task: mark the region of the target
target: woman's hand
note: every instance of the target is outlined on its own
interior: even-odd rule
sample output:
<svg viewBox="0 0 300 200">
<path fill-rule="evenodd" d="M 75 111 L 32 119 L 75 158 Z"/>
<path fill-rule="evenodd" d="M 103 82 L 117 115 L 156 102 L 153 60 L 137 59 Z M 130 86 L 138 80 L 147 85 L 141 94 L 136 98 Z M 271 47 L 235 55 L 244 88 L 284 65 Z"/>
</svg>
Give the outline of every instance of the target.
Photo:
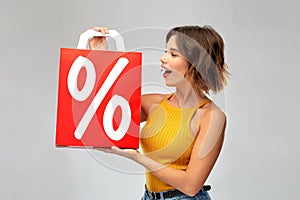
<svg viewBox="0 0 300 200">
<path fill-rule="evenodd" d="M 110 153 L 122 156 L 130 159 L 135 160 L 137 159 L 138 154 L 140 154 L 140 152 L 138 150 L 134 149 L 121 149 L 115 146 L 110 147 L 112 148 L 99 148 L 97 147 L 93 149 L 101 151 L 108 153 Z"/>
<path fill-rule="evenodd" d="M 106 50 L 108 49 L 108 45 L 106 39 L 106 37 L 104 36 L 96 36 L 91 39 L 90 39 L 88 43 L 91 50 Z M 103 34 L 108 34 L 109 32 L 107 28 L 105 27 L 93 27 L 95 28 L 91 28 L 94 30 L 102 33 Z"/>
</svg>

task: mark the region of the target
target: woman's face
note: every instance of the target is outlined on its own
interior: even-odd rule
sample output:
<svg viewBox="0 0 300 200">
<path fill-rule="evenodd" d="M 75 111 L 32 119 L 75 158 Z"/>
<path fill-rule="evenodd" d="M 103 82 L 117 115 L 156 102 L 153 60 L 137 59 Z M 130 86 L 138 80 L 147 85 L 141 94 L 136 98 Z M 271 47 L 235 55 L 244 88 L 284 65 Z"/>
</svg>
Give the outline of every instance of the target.
<svg viewBox="0 0 300 200">
<path fill-rule="evenodd" d="M 178 48 L 176 44 L 176 35 L 172 35 L 166 45 L 167 47 L 166 53 L 160 58 L 162 65 L 163 74 L 162 74 L 165 79 L 165 81 L 166 85 L 171 86 L 176 86 L 181 83 L 185 80 L 184 76 L 186 73 L 190 64 L 189 63 L 182 55 L 178 50 Z"/>
</svg>

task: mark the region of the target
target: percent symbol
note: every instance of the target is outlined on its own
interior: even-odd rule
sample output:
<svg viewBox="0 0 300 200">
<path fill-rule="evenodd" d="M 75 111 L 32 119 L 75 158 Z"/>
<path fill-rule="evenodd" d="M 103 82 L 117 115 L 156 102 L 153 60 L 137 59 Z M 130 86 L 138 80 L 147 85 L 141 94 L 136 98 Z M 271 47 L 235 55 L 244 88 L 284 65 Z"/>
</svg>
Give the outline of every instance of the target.
<svg viewBox="0 0 300 200">
<path fill-rule="evenodd" d="M 123 97 L 116 94 L 109 100 L 104 111 L 103 118 L 103 126 L 106 133 L 109 138 L 116 141 L 121 140 L 125 135 L 130 125 L 131 119 L 131 111 L 130 106 L 127 100 Z M 73 63 L 69 71 L 67 83 L 69 92 L 73 98 L 79 101 L 85 101 L 91 93 L 95 86 L 96 78 L 96 73 L 94 65 L 88 58 L 79 55 Z M 129 62 L 128 58 L 120 57 L 112 69 L 102 85 L 93 99 L 91 103 L 78 124 L 74 132 L 74 135 L 76 139 L 80 140 L 83 136 L 88 126 L 97 110 L 110 89 L 125 68 Z M 117 130 L 114 130 L 112 122 L 113 114 L 115 110 L 120 105 L 122 112 L 122 119 L 119 126 Z M 84 67 L 86 70 L 86 79 L 84 85 L 81 90 L 78 89 L 77 84 L 78 77 L 80 70 Z"/>
</svg>

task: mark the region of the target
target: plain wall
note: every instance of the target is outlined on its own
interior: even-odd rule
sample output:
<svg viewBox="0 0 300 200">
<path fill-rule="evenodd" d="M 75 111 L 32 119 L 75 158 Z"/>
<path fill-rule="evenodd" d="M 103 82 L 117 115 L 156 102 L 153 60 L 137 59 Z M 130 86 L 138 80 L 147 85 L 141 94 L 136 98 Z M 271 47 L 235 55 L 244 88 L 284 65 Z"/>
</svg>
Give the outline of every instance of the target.
<svg viewBox="0 0 300 200">
<path fill-rule="evenodd" d="M 299 170 L 299 88 L 299 55 L 300 43 L 299 4 L 297 0 L 279 1 L 264 0 L 240 1 L 203 1 L 196 0 L 178 1 L 145 1 L 135 0 L 129 1 L 103 0 L 73 1 L 69 0 L 61 1 L 16 0 L 6 1 L 0 3 L 1 44 L 0 83 L 0 163 L 0 193 L 2 199 L 71 199 L 75 200 L 90 199 L 138 199 L 142 196 L 144 185 L 143 169 L 138 168 L 139 173 L 131 173 L 136 165 L 126 161 L 119 162 L 129 166 L 117 166 L 129 172 L 117 170 L 104 164 L 115 161 L 114 166 L 122 159 L 109 155 L 104 155 L 100 152 L 90 152 L 83 149 L 55 149 L 55 133 L 59 55 L 59 49 L 63 47 L 75 48 L 79 34 L 88 28 L 98 25 L 111 27 L 128 35 L 127 46 L 130 50 L 141 47 L 149 55 L 144 59 L 143 80 L 146 89 L 142 92 L 148 92 L 156 86 L 164 89 L 159 73 L 159 57 L 164 47 L 164 31 L 174 26 L 193 24 L 203 25 L 208 24 L 215 28 L 224 38 L 226 47 L 226 59 L 232 74 L 228 87 L 221 95 L 218 102 L 228 115 L 228 126 L 224 145 L 220 157 L 207 182 L 212 185 L 211 195 L 213 199 L 232 200 L 297 199 L 300 182 Z M 147 41 L 155 42 L 148 45 Z"/>
</svg>

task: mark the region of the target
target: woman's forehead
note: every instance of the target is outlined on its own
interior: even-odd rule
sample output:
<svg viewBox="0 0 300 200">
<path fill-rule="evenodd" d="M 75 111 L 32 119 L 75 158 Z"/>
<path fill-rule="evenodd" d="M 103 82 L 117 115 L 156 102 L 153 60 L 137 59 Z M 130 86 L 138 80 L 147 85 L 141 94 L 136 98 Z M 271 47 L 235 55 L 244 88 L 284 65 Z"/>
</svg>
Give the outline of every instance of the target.
<svg viewBox="0 0 300 200">
<path fill-rule="evenodd" d="M 166 45 L 167 49 L 178 49 L 177 46 L 176 39 L 176 35 L 172 35 L 174 36 L 171 36 Z"/>
</svg>

